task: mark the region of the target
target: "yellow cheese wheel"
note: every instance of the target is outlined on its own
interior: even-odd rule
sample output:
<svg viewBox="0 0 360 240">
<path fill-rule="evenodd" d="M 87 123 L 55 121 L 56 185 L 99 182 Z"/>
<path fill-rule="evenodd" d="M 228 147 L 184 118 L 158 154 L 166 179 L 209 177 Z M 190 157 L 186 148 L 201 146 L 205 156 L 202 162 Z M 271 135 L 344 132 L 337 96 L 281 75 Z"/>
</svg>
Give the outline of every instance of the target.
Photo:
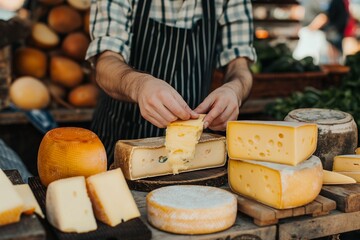
<svg viewBox="0 0 360 240">
<path fill-rule="evenodd" d="M 68 58 L 59 56 L 55 56 L 51 58 L 50 67 L 50 73 L 51 79 L 52 81 L 61 85 L 65 87 L 71 88 L 76 86 L 80 84 L 82 82 L 84 75 L 82 70 L 79 64 L 76 62 Z"/>
<path fill-rule="evenodd" d="M 48 22 L 51 28 L 53 28 L 56 32 L 61 33 L 68 33 L 80 28 L 82 26 L 83 22 L 82 18 L 79 12 L 77 11 L 73 8 L 69 6 L 65 5 L 61 5 L 55 7 L 50 10 L 48 17 Z"/>
<path fill-rule="evenodd" d="M 11 101 L 18 107 L 22 109 L 28 110 L 33 109 L 40 109 L 45 107 L 49 105 L 50 99 L 50 95 L 48 90 L 46 86 L 40 81 L 32 77 L 26 76 L 21 77 L 14 81 L 10 87 L 9 94 Z"/>
<path fill-rule="evenodd" d="M 37 78 L 42 78 L 45 76 L 47 69 L 47 57 L 45 53 L 39 50 L 34 48 L 25 47 L 17 50 L 15 54 L 14 65 L 17 75 L 22 76 L 31 76 Z"/>
<path fill-rule="evenodd" d="M 84 60 L 88 46 L 90 42 L 89 38 L 83 33 L 81 32 L 74 32 L 76 33 L 71 33 L 66 36 L 62 44 L 62 49 L 65 54 L 70 57 L 76 60 Z"/>
<path fill-rule="evenodd" d="M 71 105 L 78 107 L 95 107 L 99 96 L 99 91 L 98 87 L 93 84 L 90 83 L 88 84 L 81 85 L 71 90 L 68 96 L 68 100 Z"/>
<path fill-rule="evenodd" d="M 46 186 L 55 180 L 60 179 L 77 176 L 83 176 L 87 177 L 107 170 L 107 158 L 105 149 L 102 143 L 96 134 L 89 130 L 83 128 L 73 127 L 62 127 L 60 128 L 56 128 L 46 133 L 40 144 L 38 152 L 38 172 L 42 184 Z"/>
<path fill-rule="evenodd" d="M 46 24 L 38 22 L 40 23 L 35 23 L 33 27 L 32 28 L 31 37 L 33 41 L 38 47 L 43 48 L 50 48 L 54 47 L 59 44 L 60 39 L 56 32 L 55 32 L 49 27 Z"/>
</svg>

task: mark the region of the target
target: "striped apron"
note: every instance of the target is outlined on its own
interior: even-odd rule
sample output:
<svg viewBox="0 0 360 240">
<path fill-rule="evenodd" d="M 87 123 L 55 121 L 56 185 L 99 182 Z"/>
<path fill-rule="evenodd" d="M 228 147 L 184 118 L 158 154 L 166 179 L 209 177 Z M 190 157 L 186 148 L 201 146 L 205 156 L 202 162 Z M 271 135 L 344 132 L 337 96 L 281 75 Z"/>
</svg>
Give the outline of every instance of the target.
<svg viewBox="0 0 360 240">
<path fill-rule="evenodd" d="M 203 18 L 197 21 L 191 29 L 185 29 L 168 26 L 148 18 L 151 6 L 151 0 L 145 1 L 140 1 L 136 11 L 132 29 L 133 36 L 132 41 L 129 65 L 139 70 L 150 74 L 157 78 L 164 80 L 177 90 L 192 109 L 202 102 L 209 92 L 211 81 L 211 77 L 215 55 L 217 32 L 218 28 L 215 9 L 215 1 L 211 0 L 202 0 L 203 14 Z M 106 148 L 108 157 L 108 164 L 113 163 L 114 148 L 116 141 L 122 139 L 133 139 L 165 135 L 165 129 L 160 129 L 153 125 L 142 117 L 138 105 L 134 103 L 124 102 L 116 100 L 103 93 L 94 114 L 92 125 L 92 130 L 97 134 L 104 144 Z"/>
</svg>

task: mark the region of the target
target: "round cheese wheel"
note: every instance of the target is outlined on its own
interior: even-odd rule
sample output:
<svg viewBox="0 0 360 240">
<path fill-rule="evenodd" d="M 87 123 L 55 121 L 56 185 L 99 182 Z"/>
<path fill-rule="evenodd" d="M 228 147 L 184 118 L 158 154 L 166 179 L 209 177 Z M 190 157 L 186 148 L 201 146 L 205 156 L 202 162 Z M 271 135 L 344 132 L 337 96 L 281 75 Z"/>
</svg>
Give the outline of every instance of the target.
<svg viewBox="0 0 360 240">
<path fill-rule="evenodd" d="M 54 47 L 58 45 L 60 40 L 58 35 L 50 28 L 46 25 L 46 24 L 38 22 L 40 23 L 35 23 L 33 27 L 32 28 L 31 36 L 33 40 L 36 45 L 42 48 L 50 48 Z"/>
<path fill-rule="evenodd" d="M 73 31 L 81 27 L 83 23 L 82 17 L 81 17 L 80 13 L 71 7 L 66 5 L 61 5 L 51 9 L 48 16 L 48 22 L 49 26 L 59 33 L 68 33 Z"/>
<path fill-rule="evenodd" d="M 230 227 L 235 223 L 237 212 L 237 200 L 233 194 L 225 190 L 213 187 L 189 185 L 179 185 L 160 188 L 152 191 L 146 197 L 148 221 L 155 227 L 161 230 L 173 233 L 184 234 L 206 234 L 221 231 Z"/>
<path fill-rule="evenodd" d="M 82 82 L 84 75 L 82 70 L 79 64 L 76 62 L 68 58 L 60 56 L 55 56 L 51 58 L 50 67 L 50 76 L 52 81 L 61 85 L 65 87 L 72 88 L 78 85 Z"/>
<path fill-rule="evenodd" d="M 69 5 L 79 10 L 86 10 L 90 8 L 91 4 L 91 0 L 68 0 L 66 1 L 70 4 Z"/>
<path fill-rule="evenodd" d="M 84 60 L 88 46 L 90 42 L 89 38 L 83 33 L 81 32 L 74 32 L 76 33 L 71 33 L 66 36 L 62 44 L 62 49 L 65 54 L 70 57 L 76 60 Z"/>
<path fill-rule="evenodd" d="M 38 171 L 41 182 L 45 186 L 58 179 L 76 176 L 83 176 L 87 177 L 101 172 L 105 172 L 107 168 L 107 158 L 105 149 L 102 143 L 96 134 L 89 130 L 83 128 L 71 127 L 64 127 L 60 128 L 56 128 L 46 133 L 40 144 L 38 152 Z"/>
<path fill-rule="evenodd" d="M 68 96 L 68 100 L 71 105 L 78 107 L 94 107 L 96 106 L 99 95 L 99 91 L 98 87 L 93 84 L 90 83 L 88 84 L 81 85 L 71 90 Z"/>
<path fill-rule="evenodd" d="M 9 94 L 11 101 L 18 107 L 25 110 L 36 109 L 40 109 L 45 107 L 49 105 L 50 99 L 50 95 L 48 90 L 46 86 L 42 82 L 37 79 L 28 76 L 24 76 L 17 79 L 12 83 L 10 87 Z"/>
<path fill-rule="evenodd" d="M 31 76 L 37 78 L 42 78 L 45 76 L 47 69 L 47 57 L 45 53 L 41 51 L 34 48 L 25 47 L 17 50 L 15 54 L 14 62 L 16 73 L 21 76 Z"/>
</svg>

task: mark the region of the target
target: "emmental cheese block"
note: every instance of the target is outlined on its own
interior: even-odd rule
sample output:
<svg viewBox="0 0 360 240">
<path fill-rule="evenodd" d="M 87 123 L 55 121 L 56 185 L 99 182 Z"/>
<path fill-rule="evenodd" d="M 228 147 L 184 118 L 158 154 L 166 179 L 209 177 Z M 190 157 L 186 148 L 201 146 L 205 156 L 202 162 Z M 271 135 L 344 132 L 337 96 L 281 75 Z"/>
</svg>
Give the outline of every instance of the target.
<svg viewBox="0 0 360 240">
<path fill-rule="evenodd" d="M 203 130 L 203 120 L 205 116 L 204 114 L 201 114 L 198 119 L 192 119 L 184 121 L 180 120 L 172 122 L 168 125 L 166 130 L 165 145 L 167 152 L 168 161 L 172 168 L 174 174 L 179 173 L 179 170 L 183 170 L 188 168 L 187 163 L 193 161 L 195 157 L 195 148 L 198 142 Z"/>
<path fill-rule="evenodd" d="M 347 184 L 351 184 L 356 183 L 356 180 L 353 178 L 344 174 L 336 172 L 324 170 L 323 173 L 323 184 L 326 185 L 330 185 Z"/>
<path fill-rule="evenodd" d="M 24 204 L 23 212 L 26 214 L 31 214 L 35 212 L 38 215 L 42 218 L 46 218 L 45 217 L 33 193 L 28 184 L 21 184 L 17 185 L 14 185 L 14 187 L 17 192 L 22 199 Z"/>
<path fill-rule="evenodd" d="M 88 196 L 84 176 L 78 176 L 54 181 L 48 185 L 46 196 L 46 213 L 47 219 L 51 225 L 63 232 L 71 232 L 82 233 L 92 231 L 97 229 L 97 226 L 92 207 L 90 199 Z"/>
<path fill-rule="evenodd" d="M 229 121 L 227 125 L 227 130 L 226 134 L 228 153 L 230 159 L 237 160 L 255 160 L 271 162 L 285 164 L 294 166 L 307 159 L 313 154 L 316 149 L 317 141 L 317 124 L 279 121 Z"/>
<path fill-rule="evenodd" d="M 173 170 L 171 165 L 167 160 L 167 152 L 164 145 L 165 141 L 165 137 L 156 137 L 152 138 L 148 138 L 131 140 L 119 140 L 116 144 L 115 149 L 114 162 L 111 168 L 121 167 L 126 179 L 133 180 L 157 176 L 173 174 Z M 225 165 L 227 158 L 225 136 L 207 133 L 203 133 L 200 138 L 199 142 L 195 148 L 195 155 L 193 160 L 184 163 L 186 169 L 179 170 L 179 172 L 186 172 L 210 168 L 219 167 Z"/>
<path fill-rule="evenodd" d="M 128 187 L 125 179 L 120 169 L 120 168 L 119 168 L 91 176 L 86 179 L 87 186 L 90 198 L 93 204 L 94 212 L 97 219 L 111 226 L 115 226 L 122 222 L 124 222 L 137 217 L 140 217 L 140 213 L 133 197 Z"/>
<path fill-rule="evenodd" d="M 302 206 L 314 200 L 318 195 L 321 189 L 323 180 L 323 171 L 320 159 L 313 155 L 312 157 L 296 166 L 291 166 L 280 164 L 257 161 L 247 161 L 233 160 L 229 159 L 228 166 L 228 179 L 231 189 L 236 193 L 250 198 L 267 205 L 279 209 L 287 209 Z"/>
<path fill-rule="evenodd" d="M 233 225 L 235 221 L 237 212 L 237 200 L 233 194 L 225 190 L 213 187 L 189 185 L 178 185 L 165 187 L 154 190 L 147 195 L 146 200 L 148 221 L 155 227 L 161 230 L 173 233 L 184 234 L 204 234 L 216 232 L 227 229 Z"/>
<path fill-rule="evenodd" d="M 352 155 L 339 155 L 334 157 L 333 170 L 333 171 L 340 172 L 345 172 L 350 171 L 348 172 L 355 171 L 360 171 L 360 155 L 350 154 Z"/>
<path fill-rule="evenodd" d="M 19 195 L 14 188 L 13 184 L 11 182 L 2 170 L 0 168 L 0 187 L 1 191 L 0 204 L 0 226 L 20 221 L 20 217 L 23 210 L 24 204 L 22 199 Z"/>
</svg>

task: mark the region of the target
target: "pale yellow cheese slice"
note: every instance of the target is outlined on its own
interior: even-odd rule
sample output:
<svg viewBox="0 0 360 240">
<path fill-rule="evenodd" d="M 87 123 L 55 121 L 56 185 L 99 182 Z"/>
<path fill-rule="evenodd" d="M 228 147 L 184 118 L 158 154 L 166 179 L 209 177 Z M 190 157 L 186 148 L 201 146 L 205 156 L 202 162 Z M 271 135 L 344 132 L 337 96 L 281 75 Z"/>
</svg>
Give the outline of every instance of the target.
<svg viewBox="0 0 360 240">
<path fill-rule="evenodd" d="M 119 140 L 116 144 L 115 148 L 114 161 L 111 168 L 115 168 L 120 167 L 122 170 L 126 179 L 135 180 L 150 177 L 173 174 L 173 170 L 172 167 L 168 161 L 167 152 L 164 145 L 165 137 L 153 137 L 155 138 L 150 138 L 127 140 Z M 200 138 L 199 142 L 195 148 L 195 155 L 193 160 L 185 162 L 186 169 L 179 169 L 179 172 L 186 172 L 223 166 L 225 165 L 227 158 L 225 136 L 207 133 L 203 133 Z"/>
<path fill-rule="evenodd" d="M 97 229 L 97 226 L 92 207 L 90 199 L 88 196 L 84 176 L 79 176 L 77 177 L 65 178 L 51 182 L 48 186 L 46 194 L 46 215 L 47 219 L 51 225 L 63 232 L 69 232 L 82 233 L 92 231 Z"/>
<path fill-rule="evenodd" d="M 24 207 L 23 212 L 26 214 L 31 214 L 34 212 L 42 218 L 44 218 L 45 217 L 33 193 L 28 184 L 21 184 L 17 185 L 14 185 L 15 190 L 16 190 L 22 199 L 24 203 Z"/>
<path fill-rule="evenodd" d="M 171 123 L 167 126 L 166 132 L 165 143 L 165 147 L 167 151 L 168 161 L 172 168 L 174 174 L 179 173 L 179 170 L 183 170 L 188 168 L 188 165 L 186 163 L 193 161 L 195 154 L 195 148 L 198 142 L 203 130 L 203 120 L 205 116 L 202 113 L 198 119 L 192 119 L 184 121 L 179 120 Z"/>
<path fill-rule="evenodd" d="M 323 171 L 323 183 L 324 185 L 345 184 L 351 184 L 356 183 L 356 180 L 353 178 L 341 173 L 324 170 Z"/>
<path fill-rule="evenodd" d="M 339 172 L 343 172 L 360 171 L 360 155 L 350 154 L 348 155 L 339 155 L 334 157 L 333 167 L 333 171 Z"/>
<path fill-rule="evenodd" d="M 280 209 L 284 209 L 302 206 L 307 204 L 314 200 L 318 195 L 322 187 L 323 177 L 322 165 L 320 159 L 313 155 L 311 158 L 295 166 L 291 166 L 280 164 L 256 161 L 252 161 L 228 160 L 228 181 L 231 188 L 234 192 L 275 208 Z"/>
<path fill-rule="evenodd" d="M 317 143 L 317 125 L 315 124 L 279 121 L 230 121 L 227 125 L 226 138 L 229 158 L 236 160 L 255 160 L 271 162 L 285 164 L 294 166 L 307 159 L 315 152 Z"/>
<path fill-rule="evenodd" d="M 133 197 L 129 189 L 125 179 L 120 169 L 119 168 L 88 177 L 86 180 L 88 190 L 93 206 L 96 218 L 101 221 L 111 226 L 115 226 L 121 223 L 140 216 L 140 213 Z"/>
<path fill-rule="evenodd" d="M 20 221 L 21 214 L 23 210 L 24 204 L 22 199 L 17 192 L 11 182 L 2 170 L 1 168 L 0 170 L 0 189 L 1 193 L 0 200 L 0 226 Z"/>
<path fill-rule="evenodd" d="M 357 182 L 359 183 L 360 181 L 360 171 L 355 171 L 353 172 L 336 172 L 338 173 L 349 177 L 353 179 Z"/>
</svg>

